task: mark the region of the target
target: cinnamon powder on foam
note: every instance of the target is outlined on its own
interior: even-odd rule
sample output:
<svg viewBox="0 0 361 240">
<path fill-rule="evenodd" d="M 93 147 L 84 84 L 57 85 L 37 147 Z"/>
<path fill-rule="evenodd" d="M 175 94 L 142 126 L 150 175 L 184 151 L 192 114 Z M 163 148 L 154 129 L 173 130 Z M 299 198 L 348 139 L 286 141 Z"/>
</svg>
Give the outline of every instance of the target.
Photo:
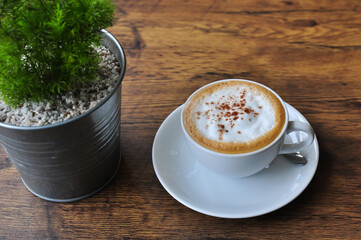
<svg viewBox="0 0 361 240">
<path fill-rule="evenodd" d="M 284 124 L 285 113 L 282 105 L 278 98 L 266 89 L 253 83 L 238 81 L 228 81 L 214 84 L 202 89 L 194 95 L 185 110 L 184 119 L 186 129 L 193 139 L 202 145 L 212 150 L 229 153 L 240 153 L 253 151 L 268 144 L 279 135 Z"/>
</svg>

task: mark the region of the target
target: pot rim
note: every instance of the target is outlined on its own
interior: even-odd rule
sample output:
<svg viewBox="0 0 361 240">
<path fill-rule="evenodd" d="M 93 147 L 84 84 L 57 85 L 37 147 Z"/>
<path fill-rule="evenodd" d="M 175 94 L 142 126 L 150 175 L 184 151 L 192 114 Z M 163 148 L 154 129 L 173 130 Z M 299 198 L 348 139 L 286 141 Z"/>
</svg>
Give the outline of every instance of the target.
<svg viewBox="0 0 361 240">
<path fill-rule="evenodd" d="M 42 126 L 19 126 L 0 122 L 0 127 L 3 127 L 8 129 L 25 130 L 44 130 L 44 129 L 56 127 L 65 125 L 84 117 L 90 114 L 95 111 L 99 108 L 113 96 L 119 87 L 124 77 L 126 69 L 126 59 L 124 50 L 122 46 L 116 38 L 108 31 L 102 28 L 101 33 L 104 37 L 111 39 L 115 44 L 115 45 L 119 50 L 121 54 L 120 56 L 122 61 L 120 63 L 120 68 L 121 70 L 117 81 L 116 84 L 107 96 L 101 100 L 98 104 L 84 113 L 81 114 L 77 116 L 64 121 L 52 124 L 50 124 Z"/>
</svg>

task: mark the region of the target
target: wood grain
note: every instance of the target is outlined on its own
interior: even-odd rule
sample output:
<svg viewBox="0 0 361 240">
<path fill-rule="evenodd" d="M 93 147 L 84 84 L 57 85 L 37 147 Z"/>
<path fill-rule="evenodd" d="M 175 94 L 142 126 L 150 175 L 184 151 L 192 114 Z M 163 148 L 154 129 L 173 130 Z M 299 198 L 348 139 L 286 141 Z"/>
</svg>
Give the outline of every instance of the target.
<svg viewBox="0 0 361 240">
<path fill-rule="evenodd" d="M 24 187 L 16 170 L 2 150 L 0 154 L 0 239 L 117 239 L 121 238 L 140 239 L 218 239 L 222 238 L 245 239 L 361 239 L 361 150 L 360 146 L 361 134 L 361 2 L 352 0 L 322 1 L 290 0 L 286 1 L 242 0 L 205 0 L 193 1 L 129 0 L 117 2 L 115 25 L 109 29 L 124 46 L 127 57 L 127 70 L 122 89 L 122 165 L 116 179 L 105 189 L 92 197 L 75 203 L 59 204 L 48 202 L 35 197 Z M 227 78 L 242 78 L 255 80 L 272 88 L 286 101 L 302 112 L 315 129 L 320 145 L 320 160 L 316 175 L 306 190 L 295 200 L 279 210 L 256 218 L 233 220 L 210 217 L 186 208 L 175 200 L 163 189 L 154 172 L 152 164 L 152 145 L 155 134 L 163 120 L 176 108 L 183 103 L 194 90 L 210 82 Z"/>
</svg>

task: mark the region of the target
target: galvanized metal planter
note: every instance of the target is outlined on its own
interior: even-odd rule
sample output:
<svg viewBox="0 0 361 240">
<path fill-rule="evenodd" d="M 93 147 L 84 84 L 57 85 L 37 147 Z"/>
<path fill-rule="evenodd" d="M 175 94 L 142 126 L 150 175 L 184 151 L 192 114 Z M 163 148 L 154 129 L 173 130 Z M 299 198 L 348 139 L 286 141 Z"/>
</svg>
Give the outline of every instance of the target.
<svg viewBox="0 0 361 240">
<path fill-rule="evenodd" d="M 102 30 L 103 46 L 107 46 L 117 58 L 120 64 L 121 73 L 116 85 L 112 92 L 96 106 L 85 113 L 72 119 L 56 124 L 39 127 L 21 127 L 0 123 L 0 143 L 19 172 L 26 187 L 35 195 L 46 200 L 58 202 L 68 202 L 83 199 L 97 192 L 106 186 L 116 174 L 120 163 L 120 117 L 121 83 L 124 76 L 126 64 L 124 51 L 118 41 L 108 31 Z"/>
</svg>

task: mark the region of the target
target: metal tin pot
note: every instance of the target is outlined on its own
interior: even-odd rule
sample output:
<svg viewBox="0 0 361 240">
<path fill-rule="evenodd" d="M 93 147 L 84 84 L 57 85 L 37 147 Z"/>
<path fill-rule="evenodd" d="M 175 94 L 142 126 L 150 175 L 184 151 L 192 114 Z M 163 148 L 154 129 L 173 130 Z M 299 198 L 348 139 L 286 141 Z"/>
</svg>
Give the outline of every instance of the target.
<svg viewBox="0 0 361 240">
<path fill-rule="evenodd" d="M 120 163 L 120 123 L 121 83 L 125 73 L 126 63 L 124 51 L 115 37 L 105 30 L 102 30 L 102 42 L 104 46 L 108 47 L 118 60 L 120 64 L 120 75 L 116 85 L 109 95 L 102 100 L 99 104 L 85 113 L 63 122 L 39 127 L 23 127 L 0 123 L 0 143 L 19 172 L 26 187 L 35 195 L 46 200 L 57 202 L 67 202 L 76 201 L 87 197 L 99 191 L 107 185 L 117 173 Z"/>
</svg>

